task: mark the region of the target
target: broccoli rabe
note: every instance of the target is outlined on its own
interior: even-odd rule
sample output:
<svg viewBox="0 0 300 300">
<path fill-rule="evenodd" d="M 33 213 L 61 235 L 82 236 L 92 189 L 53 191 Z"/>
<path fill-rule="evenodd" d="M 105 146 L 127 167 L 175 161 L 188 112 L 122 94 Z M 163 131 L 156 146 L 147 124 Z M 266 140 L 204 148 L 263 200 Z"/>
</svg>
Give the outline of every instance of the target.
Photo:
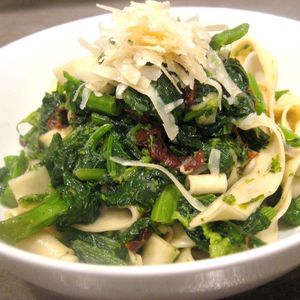
<svg viewBox="0 0 300 300">
<path fill-rule="evenodd" d="M 4 162 L 5 166 L 0 169 L 0 203 L 6 206 L 11 207 L 16 207 L 17 203 L 15 198 L 8 184 L 8 181 L 21 175 L 27 170 L 29 162 L 26 156 L 24 151 L 21 151 L 20 155 L 16 156 L 12 155 L 4 157 Z"/>
<path fill-rule="evenodd" d="M 148 211 L 151 209 L 158 195 L 169 182 L 160 172 L 154 170 L 144 169 L 140 169 L 138 168 L 133 170 L 130 177 L 125 181 L 121 183 L 111 187 L 111 190 L 102 194 L 102 200 L 109 206 L 120 207 L 124 207 L 130 205 L 135 205 Z"/>
<path fill-rule="evenodd" d="M 211 40 L 210 43 L 211 48 L 217 51 L 221 49 L 223 47 L 229 44 L 231 44 L 235 41 L 238 40 L 244 36 L 248 32 L 249 28 L 249 24 L 245 23 L 242 24 L 234 28 L 226 30 L 220 33 L 214 35 Z"/>
<path fill-rule="evenodd" d="M 296 197 L 298 198 L 292 199 L 290 206 L 284 215 L 282 219 L 286 224 L 293 226 L 300 226 L 300 196 Z"/>
<path fill-rule="evenodd" d="M 83 255 L 83 259 L 84 262 L 92 263 L 92 260 L 97 261 L 94 263 L 124 265 L 127 260 L 128 251 L 124 245 L 125 244 L 120 242 L 115 239 L 110 238 L 101 233 L 93 233 L 83 232 L 79 230 L 72 228 L 68 228 L 64 231 L 56 233 L 58 239 L 68 246 L 74 249 L 74 250 L 81 259 Z M 82 253 L 84 247 L 85 248 L 92 252 L 96 251 L 93 255 Z"/>
<path fill-rule="evenodd" d="M 200 226 L 193 230 L 186 230 L 189 237 L 195 242 L 197 247 L 201 250 L 209 253 L 210 257 L 216 257 L 238 252 L 264 245 L 264 242 L 255 236 L 256 233 L 266 229 L 270 226 L 272 220 L 275 215 L 275 210 L 271 207 L 267 207 L 260 208 L 255 212 L 244 222 L 211 222 Z"/>
</svg>

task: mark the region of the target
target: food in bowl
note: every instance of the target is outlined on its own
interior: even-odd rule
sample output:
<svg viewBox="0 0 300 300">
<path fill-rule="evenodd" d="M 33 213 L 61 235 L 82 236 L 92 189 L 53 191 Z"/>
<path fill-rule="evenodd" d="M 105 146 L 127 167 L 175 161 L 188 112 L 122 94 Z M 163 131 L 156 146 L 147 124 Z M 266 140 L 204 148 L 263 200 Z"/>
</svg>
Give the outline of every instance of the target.
<svg viewBox="0 0 300 300">
<path fill-rule="evenodd" d="M 1 170 L 2 189 L 1 203 L 15 208 L 6 211 L 7 219 L 0 222 L 0 239 L 32 252 L 69 261 L 121 265 L 164 264 L 225 255 L 257 247 L 276 240 L 279 219 L 293 226 L 299 226 L 299 132 L 299 99 L 287 91 L 276 91 L 276 64 L 270 55 L 247 35 L 249 24 L 242 24 L 232 29 L 225 29 L 221 26 L 202 27 L 197 18 L 182 21 L 171 15 L 168 3 L 148 1 L 144 4 L 133 3 L 122 11 L 112 9 L 115 27 L 102 28 L 99 40 L 94 44 L 81 41 L 91 52 L 90 56 L 77 59 L 54 70 L 58 81 L 55 90 L 45 94 L 41 107 L 20 122 L 32 125 L 28 132 L 19 136 L 24 149 L 19 156 L 4 157 L 5 166 Z"/>
</svg>

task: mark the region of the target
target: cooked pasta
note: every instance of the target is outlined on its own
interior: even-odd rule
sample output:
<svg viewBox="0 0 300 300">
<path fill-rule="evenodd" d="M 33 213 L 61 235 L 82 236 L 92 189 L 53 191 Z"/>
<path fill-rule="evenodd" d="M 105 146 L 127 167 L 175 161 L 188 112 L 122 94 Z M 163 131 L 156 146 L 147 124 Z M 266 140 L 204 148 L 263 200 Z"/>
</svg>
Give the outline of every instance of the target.
<svg viewBox="0 0 300 300">
<path fill-rule="evenodd" d="M 219 25 L 202 26 L 196 17 L 184 20 L 171 16 L 168 2 L 147 1 L 143 3 L 133 3 L 122 11 L 98 4 L 99 8 L 111 11 L 114 24 L 110 28 L 101 26 L 101 36 L 93 45 L 81 38 L 80 43 L 90 51 L 91 55 L 73 60 L 54 70 L 58 85 L 44 96 L 41 107 L 20 122 L 31 125 L 29 132 L 20 135 L 20 141 L 25 147 L 19 156 L 4 157 L 5 166 L 0 169 L 1 192 L 0 202 L 11 208 L 6 213 L 7 220 L 0 221 L 0 239 L 29 252 L 72 262 L 137 266 L 186 262 L 225 255 L 255 248 L 276 241 L 281 223 L 297 227 L 300 222 L 300 98 L 289 91 L 277 91 L 277 73 L 280 68 L 273 57 L 248 34 L 249 24 L 242 24 L 232 29 Z"/>
</svg>

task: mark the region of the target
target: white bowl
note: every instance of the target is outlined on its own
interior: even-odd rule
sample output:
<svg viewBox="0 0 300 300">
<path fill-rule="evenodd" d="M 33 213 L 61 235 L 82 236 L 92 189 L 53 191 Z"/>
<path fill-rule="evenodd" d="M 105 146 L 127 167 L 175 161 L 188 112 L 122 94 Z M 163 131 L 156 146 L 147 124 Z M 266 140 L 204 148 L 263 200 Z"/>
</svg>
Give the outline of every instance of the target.
<svg viewBox="0 0 300 300">
<path fill-rule="evenodd" d="M 86 298 L 116 299 L 169 298 L 175 299 L 184 297 L 209 299 L 228 296 L 262 284 L 279 276 L 300 265 L 300 227 L 291 229 L 281 229 L 279 242 L 249 251 L 218 258 L 180 264 L 142 267 L 118 267 L 68 263 L 49 259 L 25 252 L 10 246 L 0 243 L 0 264 L 16 275 L 34 284 L 63 294 Z M 18 121 L 40 105 L 43 94 L 51 82 L 53 68 L 87 52 L 77 44 L 78 37 L 82 37 L 92 41 L 96 39 L 98 34 L 97 26 L 99 19 L 109 23 L 110 16 L 104 15 L 74 22 L 52 28 L 24 38 L 6 46 L 0 50 L 1 64 L 0 74 L 1 96 L 0 129 L 1 143 L 0 156 L 18 152 L 20 148 L 15 127 Z M 198 14 L 203 24 L 223 23 L 234 26 L 247 21 L 251 25 L 250 34 L 274 55 L 279 65 L 279 80 L 278 89 L 289 89 L 300 96 L 300 58 L 299 53 L 300 43 L 298 38 L 300 31 L 300 22 L 280 17 L 260 13 L 220 8 L 200 8 L 190 7 L 173 9 L 175 13 L 184 17 Z"/>
</svg>

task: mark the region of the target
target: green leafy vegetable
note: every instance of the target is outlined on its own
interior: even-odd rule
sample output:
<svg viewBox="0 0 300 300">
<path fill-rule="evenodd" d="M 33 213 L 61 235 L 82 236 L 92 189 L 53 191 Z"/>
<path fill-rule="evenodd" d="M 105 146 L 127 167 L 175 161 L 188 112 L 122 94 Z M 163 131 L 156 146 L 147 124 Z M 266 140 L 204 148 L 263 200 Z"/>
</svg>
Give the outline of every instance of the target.
<svg viewBox="0 0 300 300">
<path fill-rule="evenodd" d="M 299 136 L 290 130 L 285 127 L 281 125 L 279 125 L 284 135 L 287 144 L 293 147 L 300 147 L 300 136 Z"/>
<path fill-rule="evenodd" d="M 209 240 L 209 253 L 210 257 L 217 257 L 227 255 L 233 253 L 239 252 L 245 249 L 245 247 L 240 239 L 240 235 L 237 235 L 238 240 L 237 241 L 235 240 L 231 241 L 231 239 L 227 236 L 223 237 L 220 233 L 213 231 L 212 225 L 208 224 L 204 224 L 203 226 L 202 224 L 203 233 L 206 239 Z M 234 237 L 233 232 L 231 232 L 231 237 Z M 236 233 L 235 231 L 234 234 Z"/>
<path fill-rule="evenodd" d="M 168 104 L 182 98 L 182 96 L 177 90 L 172 83 L 167 77 L 166 75 L 162 74 L 158 80 L 157 81 L 153 81 L 151 82 L 152 86 L 156 89 L 158 94 L 162 100 L 165 104 Z M 183 105 L 181 105 L 173 110 L 172 113 L 175 118 L 176 121 L 180 119 L 183 113 Z"/>
<path fill-rule="evenodd" d="M 242 139 L 249 147 L 251 149 L 255 151 L 259 151 L 262 149 L 266 148 L 268 145 L 271 137 L 260 128 L 252 128 L 254 129 L 247 130 L 243 130 L 239 129 L 239 134 Z"/>
<path fill-rule="evenodd" d="M 279 90 L 281 91 L 276 91 L 275 93 L 275 97 L 276 101 L 280 99 L 280 97 L 284 95 L 285 94 L 289 93 L 291 91 L 287 90 Z"/>
<path fill-rule="evenodd" d="M 102 199 L 107 205 L 117 207 L 124 207 L 129 205 L 133 205 L 138 206 L 147 210 L 151 209 L 158 195 L 163 189 L 168 182 L 158 171 L 138 168 L 139 169 L 135 169 L 126 181 L 116 186 L 110 191 L 102 195 Z"/>
<path fill-rule="evenodd" d="M 195 243 L 197 248 L 207 253 L 209 252 L 209 240 L 206 236 L 202 227 L 198 227 L 193 230 L 189 230 L 187 229 L 185 230 L 187 234 Z"/>
<path fill-rule="evenodd" d="M 156 116 L 157 114 L 149 98 L 146 96 L 138 92 L 131 88 L 127 88 L 123 93 L 122 96 L 126 104 L 139 115 L 144 115 L 142 114 L 146 113 L 150 115 Z"/>
<path fill-rule="evenodd" d="M 234 82 L 243 92 L 247 93 L 249 88 L 249 79 L 244 69 L 240 63 L 237 59 L 229 58 L 223 61 L 226 70 L 229 75 Z"/>
<path fill-rule="evenodd" d="M 20 155 L 18 156 L 12 156 L 14 155 L 4 157 L 4 161 L 5 167 L 1 168 L 0 189 L 0 203 L 6 206 L 11 207 L 16 207 L 17 203 L 15 198 L 8 184 L 8 181 L 21 175 L 27 170 L 29 162 L 27 157 L 26 156 L 24 151 L 21 151 Z"/>
<path fill-rule="evenodd" d="M 142 217 L 129 227 L 129 228 L 122 232 L 116 235 L 116 241 L 117 239 L 120 243 L 125 244 L 128 242 L 133 241 L 139 238 L 140 234 L 145 230 L 153 231 L 156 232 L 157 230 L 153 222 L 150 218 L 146 217 Z"/>
<path fill-rule="evenodd" d="M 186 122 L 196 118 L 198 124 L 203 125 L 214 123 L 216 118 L 216 114 L 218 109 L 218 97 L 216 96 L 211 96 L 206 102 L 202 102 L 191 107 L 191 111 L 188 111 L 185 115 L 183 120 Z"/>
<path fill-rule="evenodd" d="M 119 157 L 125 159 L 130 159 L 130 157 L 125 151 L 121 142 L 121 137 L 118 133 L 114 132 L 112 132 L 109 136 L 107 141 L 106 150 L 106 159 L 107 169 L 109 174 L 112 178 L 114 180 L 118 181 L 120 177 L 125 170 L 125 167 L 122 166 L 110 160 L 110 158 L 114 156 Z"/>
<path fill-rule="evenodd" d="M 208 194 L 204 195 L 201 195 L 197 196 L 197 198 L 203 205 L 207 206 L 214 202 L 217 198 L 218 197 L 214 194 Z"/>
<path fill-rule="evenodd" d="M 126 259 L 128 252 L 124 245 L 114 239 L 108 237 L 100 233 L 95 233 L 83 232 L 79 230 L 73 228 L 69 228 L 64 231 L 57 234 L 58 239 L 69 246 L 76 240 L 80 240 L 89 244 L 97 247 L 118 257 L 122 259 Z"/>
<path fill-rule="evenodd" d="M 274 217 L 276 213 L 275 209 L 271 207 L 267 206 L 260 208 L 247 219 L 242 226 L 242 229 L 245 233 L 250 234 L 255 234 L 263 230 L 268 228 L 270 226 L 271 222 Z"/>
<path fill-rule="evenodd" d="M 86 263 L 95 264 L 102 264 L 117 265 L 121 266 L 126 265 L 128 264 L 123 260 L 119 258 L 111 252 L 98 247 L 96 245 L 92 245 L 88 243 L 81 240 L 74 240 L 76 241 L 72 242 L 71 247 L 75 252 L 75 253 L 80 259 L 82 261 Z"/>
<path fill-rule="evenodd" d="M 175 220 L 179 221 L 185 228 L 188 228 L 191 221 L 198 213 L 198 211 L 194 209 L 186 199 L 181 196 L 178 200 L 177 202 L 177 206 L 176 210 L 173 214 L 172 218 Z"/>
<path fill-rule="evenodd" d="M 293 226 L 300 226 L 300 196 L 291 200 L 291 202 L 288 209 L 282 218 L 283 221 L 287 224 Z"/>
</svg>

